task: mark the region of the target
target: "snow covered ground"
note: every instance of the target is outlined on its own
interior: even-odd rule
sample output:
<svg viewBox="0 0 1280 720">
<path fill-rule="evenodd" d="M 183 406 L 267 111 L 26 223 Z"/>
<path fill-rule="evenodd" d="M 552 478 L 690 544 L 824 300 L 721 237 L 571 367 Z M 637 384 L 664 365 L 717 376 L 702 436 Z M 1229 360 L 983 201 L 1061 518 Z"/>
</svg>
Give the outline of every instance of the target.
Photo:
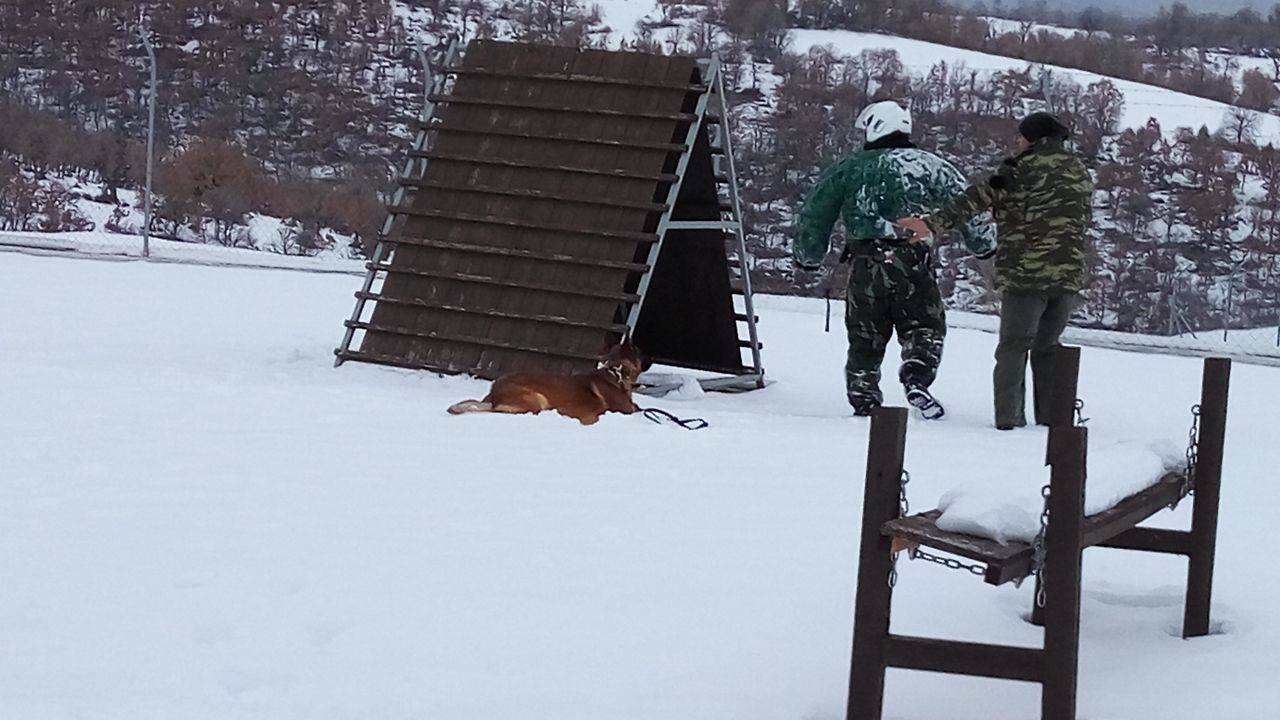
<svg viewBox="0 0 1280 720">
<path fill-rule="evenodd" d="M 152 261 L 210 265 L 306 270 L 308 271 L 364 274 L 364 261 L 353 259 L 328 251 L 312 256 L 287 255 L 255 249 L 231 247 L 208 243 L 175 241 L 151 237 L 149 250 Z M 51 233 L 37 232 L 0 232 L 0 251 L 55 253 L 118 259 L 139 259 L 143 257 L 143 240 L 141 236 L 101 231 Z"/>
<path fill-rule="evenodd" d="M 711 421 L 709 430 L 690 432 L 615 415 L 588 429 L 558 417 L 447 416 L 447 403 L 484 392 L 480 382 L 355 364 L 333 369 L 331 360 L 359 278 L 341 275 L 30 256 L 0 253 L 0 301 L 8 310 L 0 361 L 0 713 L 13 718 L 649 718 L 832 720 L 843 717 L 867 422 L 848 416 L 839 381 L 845 341 L 810 312 L 761 307 L 766 367 L 774 383 L 764 391 L 653 404 Z M 1267 543 L 1280 519 L 1274 480 L 1280 448 L 1271 441 L 1280 370 L 1238 364 L 1234 375 L 1215 595 L 1216 636 L 1179 640 L 1184 561 L 1104 550 L 1086 555 L 1080 717 L 1103 720 L 1270 717 L 1280 699 L 1280 625 L 1273 610 L 1280 580 Z M 913 422 L 907 440 L 913 507 L 925 508 L 958 482 L 1040 483 L 1043 434 L 1035 429 L 1000 435 L 989 427 L 990 333 L 953 331 L 937 389 L 953 411 L 944 423 Z M 1200 370 L 1196 360 L 1087 349 L 1081 383 L 1095 443 L 1184 438 Z M 1041 633 L 1023 620 L 1032 590 L 992 589 L 965 575 L 903 561 L 893 618 L 895 631 L 1035 646 Z M 1031 685 L 893 671 L 888 680 L 887 718 L 1036 718 L 1039 692 Z M 1186 524 L 1186 505 L 1160 522 Z"/>
<path fill-rule="evenodd" d="M 897 51 L 906 69 L 914 75 L 923 75 L 937 62 L 960 63 L 970 69 L 985 73 L 1025 69 L 1030 63 L 1022 60 L 889 35 L 833 30 L 816 30 L 800 29 L 789 32 L 790 51 L 804 54 L 814 47 L 829 46 L 839 55 L 855 55 L 865 50 L 892 49 Z M 1154 116 L 1165 131 L 1171 134 L 1179 127 L 1219 129 L 1232 107 L 1223 103 L 1137 82 L 1104 76 L 1080 70 L 1034 64 L 1038 68 L 1049 68 L 1059 77 L 1067 77 L 1082 87 L 1107 78 L 1124 94 L 1125 104 L 1120 127 L 1140 127 Z M 1280 116 L 1254 113 L 1258 120 L 1258 143 L 1280 143 Z"/>
</svg>

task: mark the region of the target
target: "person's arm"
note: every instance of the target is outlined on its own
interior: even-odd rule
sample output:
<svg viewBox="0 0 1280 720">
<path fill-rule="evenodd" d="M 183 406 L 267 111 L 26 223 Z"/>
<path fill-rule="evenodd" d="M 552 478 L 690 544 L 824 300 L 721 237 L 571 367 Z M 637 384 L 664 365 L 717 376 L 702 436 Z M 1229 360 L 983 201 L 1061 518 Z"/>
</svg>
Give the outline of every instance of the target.
<svg viewBox="0 0 1280 720">
<path fill-rule="evenodd" d="M 930 238 L 978 222 L 977 216 L 991 209 L 999 195 L 1010 193 L 1016 184 L 1014 173 L 1016 162 L 1007 159 L 987 181 L 970 184 L 958 195 L 936 211 L 926 216 L 900 218 L 896 224 L 914 234 L 919 241 L 926 241 Z M 995 251 L 992 247 L 987 254 Z"/>
<path fill-rule="evenodd" d="M 820 267 L 830 245 L 829 236 L 844 203 L 846 186 L 846 171 L 844 163 L 840 163 L 824 172 L 808 195 L 798 218 L 796 235 L 793 244 L 793 254 L 796 265 L 805 270 L 814 270 Z"/>
<path fill-rule="evenodd" d="M 997 190 L 991 187 L 990 180 L 985 183 L 975 183 L 970 185 L 958 196 L 938 210 L 923 218 L 924 222 L 934 234 L 940 234 L 969 224 L 980 214 L 990 209 L 994 202 Z"/>
<path fill-rule="evenodd" d="M 980 260 L 988 259 L 995 254 L 997 240 L 993 221 L 983 212 L 956 226 L 956 232 L 970 253 Z M 962 173 L 950 163 L 946 163 L 946 172 L 943 178 L 945 183 L 944 194 L 951 201 L 966 191 L 967 183 Z M 1001 181 L 996 181 L 997 185 L 1006 185 Z"/>
</svg>

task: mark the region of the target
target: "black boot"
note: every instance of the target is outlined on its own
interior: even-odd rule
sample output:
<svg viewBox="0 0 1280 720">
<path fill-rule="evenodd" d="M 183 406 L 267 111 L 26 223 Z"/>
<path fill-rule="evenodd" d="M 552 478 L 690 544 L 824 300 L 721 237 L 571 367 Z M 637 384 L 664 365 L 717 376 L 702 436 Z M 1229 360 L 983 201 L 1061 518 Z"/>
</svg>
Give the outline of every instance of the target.
<svg viewBox="0 0 1280 720">
<path fill-rule="evenodd" d="M 945 415 L 945 409 L 937 399 L 922 385 L 909 385 L 905 388 L 907 402 L 920 411 L 924 418 L 928 420 L 939 420 Z"/>
</svg>

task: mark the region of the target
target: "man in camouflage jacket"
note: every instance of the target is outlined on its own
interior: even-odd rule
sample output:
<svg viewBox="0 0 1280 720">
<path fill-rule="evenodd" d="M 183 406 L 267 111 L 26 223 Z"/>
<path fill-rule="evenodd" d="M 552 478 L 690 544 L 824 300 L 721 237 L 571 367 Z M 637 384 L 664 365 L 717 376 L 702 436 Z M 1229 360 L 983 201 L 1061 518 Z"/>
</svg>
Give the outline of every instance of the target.
<svg viewBox="0 0 1280 720">
<path fill-rule="evenodd" d="M 845 316 L 849 344 L 845 373 L 847 396 L 857 415 L 868 415 L 881 404 L 880 369 L 888 341 L 896 328 L 903 355 L 898 377 L 906 389 L 908 400 L 930 418 L 942 417 L 943 409 L 927 390 L 936 378 L 946 331 L 945 312 L 932 268 L 928 244 L 905 242 L 892 222 L 905 214 L 932 212 L 961 194 L 966 182 L 957 168 L 935 154 L 917 148 L 910 142 L 911 120 L 906 111 L 892 101 L 873 104 L 860 115 L 856 125 L 867 131 L 865 149 L 847 156 L 821 174 L 800 212 L 793 248 L 795 264 L 803 270 L 818 270 L 829 249 L 829 235 L 837 218 L 843 218 L 846 242 L 842 258 L 851 260 Z M 956 225 L 969 250 L 981 257 L 989 256 L 995 248 L 994 230 L 988 222 L 969 219 Z"/>
<path fill-rule="evenodd" d="M 1049 361 L 1070 318 L 1078 293 L 1087 283 L 1088 230 L 1091 224 L 1093 183 L 1085 165 L 1064 147 L 1070 131 L 1064 124 L 1048 113 L 1033 113 L 1020 124 L 1022 152 L 1004 162 L 989 180 L 969 186 L 961 196 L 925 218 L 905 218 L 899 223 L 922 238 L 960 225 L 990 209 L 997 223 L 996 284 L 1002 295 L 1000 335 L 993 376 L 996 426 L 1005 430 L 1025 425 L 1025 370 L 1029 354 L 1033 373 L 1035 417 L 1038 424 L 1049 423 L 1050 372 Z"/>
</svg>

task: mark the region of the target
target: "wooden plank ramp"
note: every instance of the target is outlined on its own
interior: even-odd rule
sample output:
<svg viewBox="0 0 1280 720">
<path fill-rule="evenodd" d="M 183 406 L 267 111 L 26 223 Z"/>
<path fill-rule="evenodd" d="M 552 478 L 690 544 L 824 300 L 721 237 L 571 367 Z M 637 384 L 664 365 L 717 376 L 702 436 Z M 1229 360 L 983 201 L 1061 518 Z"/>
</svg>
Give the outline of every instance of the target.
<svg viewBox="0 0 1280 720">
<path fill-rule="evenodd" d="M 936 526 L 941 510 L 933 510 L 886 522 L 882 527 L 882 534 L 912 545 L 922 546 L 985 564 L 987 568 L 983 580 L 994 586 L 1023 579 L 1031 574 L 1033 549 L 1030 544 L 1021 542 L 1001 543 L 991 539 L 943 530 Z M 1182 497 L 1185 477 L 1180 473 L 1168 473 L 1150 487 L 1123 500 L 1111 508 L 1086 518 L 1084 522 L 1084 547 L 1102 545 L 1133 528 L 1162 509 L 1176 504 Z"/>
</svg>

